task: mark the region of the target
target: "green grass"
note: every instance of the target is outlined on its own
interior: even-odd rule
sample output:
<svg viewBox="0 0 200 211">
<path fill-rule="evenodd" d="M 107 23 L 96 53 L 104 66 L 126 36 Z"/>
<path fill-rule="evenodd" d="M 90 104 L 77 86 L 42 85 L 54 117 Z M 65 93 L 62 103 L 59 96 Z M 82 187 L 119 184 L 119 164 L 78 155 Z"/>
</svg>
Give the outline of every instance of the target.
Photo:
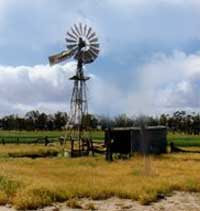
<svg viewBox="0 0 200 211">
<path fill-rule="evenodd" d="M 168 139 L 168 143 L 172 142 L 173 141 L 176 146 L 190 147 L 193 146 L 200 146 L 200 136 L 196 135 L 190 135 L 178 133 L 169 133 L 167 139 Z"/>
<path fill-rule="evenodd" d="M 18 143 L 18 139 L 20 144 L 21 143 L 36 143 L 36 140 L 40 139 L 44 139 L 45 135 L 46 136 L 52 141 L 58 141 L 58 138 L 65 135 L 65 131 L 0 131 L 0 144 L 3 137 L 6 143 Z M 167 138 L 169 144 L 172 140 L 174 142 L 176 146 L 188 147 L 195 146 L 200 146 L 200 136 L 194 135 L 189 135 L 177 133 L 168 133 L 168 137 Z M 91 135 L 94 141 L 103 141 L 104 139 L 104 132 L 102 131 L 93 131 L 92 130 Z M 43 142 L 42 140 L 41 143 Z"/>
<path fill-rule="evenodd" d="M 3 138 L 6 143 L 36 143 L 37 140 L 40 140 L 47 136 L 49 140 L 54 141 L 58 141 L 58 138 L 65 135 L 65 131 L 7 131 L 1 130 L 0 133 L 0 144 Z M 91 134 L 92 138 L 97 141 L 100 141 L 104 139 L 104 132 L 102 131 L 92 131 Z"/>
<path fill-rule="evenodd" d="M 6 143 L 26 143 L 24 144 L 31 143 L 36 143 L 36 140 L 41 139 L 39 140 L 44 139 L 45 135 L 46 136 L 52 141 L 58 141 L 58 138 L 65 135 L 65 131 L 0 131 L 0 144 L 2 139 L 4 139 Z M 200 146 L 200 136 L 194 135 L 189 135 L 178 133 L 168 133 L 168 137 L 167 138 L 169 144 L 172 140 L 176 146 L 188 147 L 195 146 Z M 91 137 L 96 141 L 103 141 L 104 139 L 104 132 L 102 131 L 92 131 L 91 133 Z M 41 144 L 45 141 L 40 141 Z"/>
</svg>

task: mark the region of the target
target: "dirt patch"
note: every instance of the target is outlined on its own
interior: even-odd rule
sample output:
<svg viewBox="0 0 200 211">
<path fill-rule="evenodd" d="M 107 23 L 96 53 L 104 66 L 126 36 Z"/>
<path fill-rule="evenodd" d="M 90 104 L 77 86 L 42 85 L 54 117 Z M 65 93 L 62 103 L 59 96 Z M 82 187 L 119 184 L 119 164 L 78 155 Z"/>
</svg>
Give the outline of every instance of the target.
<svg viewBox="0 0 200 211">
<path fill-rule="evenodd" d="M 110 211 L 173 211 L 200 211 L 200 193 L 173 192 L 175 193 L 171 196 L 161 200 L 160 201 L 147 206 L 144 206 L 134 201 L 126 199 L 112 198 L 105 200 L 99 200 L 81 199 L 77 200 L 77 203 L 81 205 L 82 209 L 78 208 L 71 208 L 67 207 L 66 203 L 59 204 L 41 209 L 37 210 L 38 211 L 76 211 L 87 210 Z M 7 205 L 8 206 L 0 206 L 0 211 L 15 211 L 15 209 Z"/>
</svg>

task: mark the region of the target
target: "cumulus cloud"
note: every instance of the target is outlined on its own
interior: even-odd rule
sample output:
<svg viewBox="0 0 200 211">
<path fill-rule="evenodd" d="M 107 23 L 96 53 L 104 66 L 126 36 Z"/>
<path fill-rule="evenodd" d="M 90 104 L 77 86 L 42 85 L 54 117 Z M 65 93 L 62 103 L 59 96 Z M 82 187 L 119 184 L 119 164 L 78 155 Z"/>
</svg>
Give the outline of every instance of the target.
<svg viewBox="0 0 200 211">
<path fill-rule="evenodd" d="M 200 53 L 187 55 L 184 52 L 176 51 L 171 55 L 167 55 L 162 53 L 158 53 L 154 55 L 151 61 L 138 67 L 137 74 L 135 74 L 135 70 L 132 71 L 133 75 L 127 82 L 130 85 L 125 88 L 121 85 L 117 84 L 115 80 L 111 80 L 92 74 L 87 73 L 92 77 L 88 84 L 88 98 L 90 112 L 107 115 L 114 115 L 119 113 L 138 114 L 157 114 L 163 112 L 171 112 L 177 109 L 191 110 L 198 111 L 200 106 L 200 95 L 199 91 L 200 83 Z M 64 65 L 57 65 L 53 67 L 49 67 L 48 65 L 26 66 L 10 67 L 12 66 L 0 66 L 0 82 L 1 86 L 0 93 L 1 97 L 0 101 L 1 111 L 1 115 L 8 113 L 22 113 L 34 109 L 38 109 L 47 112 L 54 112 L 58 110 L 65 111 L 69 111 L 69 102 L 73 83 L 67 79 L 73 74 L 76 67 L 75 63 L 71 62 Z"/>
<path fill-rule="evenodd" d="M 76 62 L 70 62 L 64 65 L 56 65 L 52 67 L 48 65 L 24 66 L 0 66 L 0 82 L 1 86 L 0 93 L 0 115 L 15 113 L 16 114 L 23 114 L 28 111 L 37 109 L 41 111 L 48 112 L 65 111 L 69 112 L 69 104 L 73 85 L 73 81 L 68 80 L 75 72 L 76 66 Z M 117 113 L 121 107 L 114 102 L 121 95 L 121 91 L 114 82 L 112 83 L 107 82 L 101 78 L 93 74 L 89 74 L 86 70 L 87 75 L 91 76 L 91 80 L 88 84 L 88 98 L 90 111 L 96 113 L 106 113 L 108 110 L 111 113 Z"/>
<path fill-rule="evenodd" d="M 66 107 L 65 103 L 70 94 L 71 86 L 68 79 L 73 73 L 76 65 L 72 62 L 62 66 L 60 65 L 56 65 L 53 67 L 49 67 L 49 65 L 39 65 L 31 67 L 29 66 L 19 66 L 15 67 L 11 66 L 0 66 L 0 83 L 1 87 L 0 92 L 1 99 L 0 100 L 1 114 L 6 113 L 18 112 L 19 113 L 27 111 L 27 110 L 36 109 L 51 111 L 62 110 Z"/>
<path fill-rule="evenodd" d="M 200 81 L 200 53 L 188 55 L 183 52 L 175 51 L 172 55 L 156 54 L 148 64 L 145 64 L 140 67 L 138 72 L 139 72 L 137 80 L 140 82 L 137 88 L 134 92 L 129 94 L 128 101 L 128 107 L 129 112 L 134 111 L 144 112 L 151 113 L 171 112 L 179 109 L 199 111 L 200 103 L 199 83 Z"/>
</svg>

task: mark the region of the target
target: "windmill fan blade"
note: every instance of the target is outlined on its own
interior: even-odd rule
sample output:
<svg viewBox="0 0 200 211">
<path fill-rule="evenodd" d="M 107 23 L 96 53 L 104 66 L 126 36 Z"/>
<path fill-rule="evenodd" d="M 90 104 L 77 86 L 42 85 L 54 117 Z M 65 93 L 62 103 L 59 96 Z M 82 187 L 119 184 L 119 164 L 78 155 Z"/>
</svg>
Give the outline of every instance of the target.
<svg viewBox="0 0 200 211">
<path fill-rule="evenodd" d="M 96 36 L 96 33 L 94 31 L 88 38 L 89 40 L 95 36 Z"/>
<path fill-rule="evenodd" d="M 100 47 L 99 43 L 92 43 L 90 46 L 92 47 L 99 48 Z"/>
<path fill-rule="evenodd" d="M 97 56 L 95 54 L 90 51 L 88 51 L 88 53 L 90 56 L 90 60 L 93 60 L 94 61 Z"/>
<path fill-rule="evenodd" d="M 97 37 L 95 38 L 91 40 L 90 39 L 90 43 L 98 42 L 98 38 Z"/>
<path fill-rule="evenodd" d="M 72 40 L 68 38 L 64 39 L 66 40 L 66 42 L 70 43 L 74 43 L 75 45 L 76 41 L 77 40 Z"/>
<path fill-rule="evenodd" d="M 71 57 L 72 57 L 74 51 L 73 50 L 69 50 L 67 51 L 62 51 L 61 53 L 54 55 L 50 56 L 49 59 L 49 64 L 52 65 L 59 63 Z"/>
<path fill-rule="evenodd" d="M 100 51 L 92 48 L 91 47 L 89 51 L 96 55 L 96 58 L 98 56 L 99 52 Z"/>
<path fill-rule="evenodd" d="M 95 46 L 90 46 L 90 49 L 93 49 L 97 51 L 100 51 L 99 48 L 93 47 Z"/>
<path fill-rule="evenodd" d="M 91 54 L 92 53 L 95 57 L 97 57 L 99 52 L 94 50 L 95 49 L 91 49 L 89 50 Z"/>
<path fill-rule="evenodd" d="M 90 34 L 92 30 L 92 28 L 90 26 L 86 36 L 88 39 L 88 37 Z"/>
<path fill-rule="evenodd" d="M 83 30 L 82 25 L 83 24 L 79 23 L 80 34 L 83 35 Z"/>
<path fill-rule="evenodd" d="M 77 39 L 78 38 L 69 32 L 67 32 L 67 35 L 72 39 L 76 41 Z"/>
<path fill-rule="evenodd" d="M 70 49 L 77 47 L 77 44 L 67 44 L 67 47 Z"/>
<path fill-rule="evenodd" d="M 87 25 L 84 26 L 84 31 L 83 35 L 86 36 L 87 29 Z"/>
<path fill-rule="evenodd" d="M 79 36 L 81 36 L 80 32 L 76 24 L 74 24 L 75 29 Z"/>
<path fill-rule="evenodd" d="M 84 62 L 90 60 L 91 58 L 91 56 L 87 53 L 89 52 L 85 52 L 84 55 Z"/>
<path fill-rule="evenodd" d="M 76 32 L 74 28 L 71 27 L 71 29 L 72 33 L 76 36 L 76 40 L 78 36 L 79 38 L 79 36 Z"/>
</svg>

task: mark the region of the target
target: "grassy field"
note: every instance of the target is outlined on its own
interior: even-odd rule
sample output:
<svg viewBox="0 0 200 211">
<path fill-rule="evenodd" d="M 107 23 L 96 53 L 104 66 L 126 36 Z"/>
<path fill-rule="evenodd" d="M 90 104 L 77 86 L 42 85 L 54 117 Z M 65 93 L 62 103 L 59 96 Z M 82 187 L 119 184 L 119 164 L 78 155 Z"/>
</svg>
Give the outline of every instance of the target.
<svg viewBox="0 0 200 211">
<path fill-rule="evenodd" d="M 197 146 L 200 147 L 200 136 L 196 135 L 190 135 L 178 133 L 168 133 L 168 138 L 167 136 L 168 142 L 169 144 L 172 140 L 176 146 L 180 146 L 187 147 Z"/>
<path fill-rule="evenodd" d="M 12 203 L 18 209 L 33 209 L 49 205 L 54 202 L 59 202 L 81 197 L 89 197 L 93 199 L 103 199 L 115 196 L 122 198 L 128 198 L 139 201 L 144 205 L 157 200 L 163 195 L 169 195 L 173 190 L 190 191 L 196 191 L 200 192 L 200 177 L 199 173 L 200 165 L 200 154 L 190 153 L 168 154 L 160 156 L 151 156 L 147 164 L 150 170 L 147 176 L 144 164 L 144 160 L 142 156 L 138 155 L 133 156 L 130 160 L 119 160 L 109 163 L 104 160 L 104 156 L 100 156 L 80 158 L 65 158 L 56 156 L 61 150 L 59 144 L 46 147 L 40 144 L 31 144 L 31 140 L 46 136 L 57 139 L 60 136 L 65 134 L 60 131 L 46 132 L 36 131 L 32 132 L 20 131 L 0 131 L 0 139 L 3 138 L 8 141 L 18 138 L 24 142 L 29 144 L 12 144 L 0 145 L 0 204 Z M 172 141 L 179 146 L 185 147 L 190 150 L 200 151 L 200 141 L 199 136 L 191 136 L 180 134 L 174 134 L 168 133 L 168 142 Z M 94 131 L 92 135 L 95 140 L 103 140 L 103 132 L 98 132 Z M 30 159 L 34 155 L 38 155 L 45 158 Z M 45 157 L 51 155 L 55 157 Z"/>
<path fill-rule="evenodd" d="M 45 139 L 43 138 L 47 136 L 49 140 L 54 142 L 57 141 L 60 136 L 64 136 L 65 135 L 65 131 L 0 131 L 0 143 L 1 145 L 2 141 L 3 138 L 6 143 L 36 143 L 38 139 L 39 140 Z M 189 147 L 193 146 L 197 146 L 200 147 L 200 136 L 194 135 L 189 135 L 177 133 L 168 133 L 167 140 L 169 144 L 172 140 L 176 146 Z M 104 139 L 104 132 L 102 131 L 92 131 L 90 134 L 94 141 L 103 141 Z"/>
<path fill-rule="evenodd" d="M 80 197 L 89 197 L 93 199 L 103 199 L 115 196 L 122 198 L 128 198 L 139 201 L 143 204 L 147 204 L 160 198 L 161 195 L 169 195 L 173 190 L 190 191 L 196 191 L 200 192 L 200 177 L 199 173 L 200 165 L 200 154 L 194 154 L 190 153 L 184 154 L 168 154 L 160 156 L 151 156 L 148 163 L 150 171 L 145 175 L 144 160 L 140 155 L 135 155 L 129 160 L 118 160 L 111 163 L 105 161 L 103 156 L 87 157 L 83 158 L 65 158 L 61 157 L 32 159 L 28 158 L 9 158 L 7 153 L 24 152 L 32 152 L 36 153 L 44 150 L 52 149 L 51 147 L 47 147 L 35 145 L 6 145 L 0 147 L 0 204 L 12 203 L 18 209 L 33 209 L 49 205 L 54 202 L 60 202 Z M 54 149 L 59 149 L 55 145 Z"/>
<path fill-rule="evenodd" d="M 46 135 L 50 140 L 54 141 L 57 141 L 60 136 L 64 136 L 66 132 L 62 131 L 0 131 L 0 144 L 2 139 L 4 139 L 6 143 L 18 143 L 16 142 L 23 143 L 34 143 L 39 139 L 43 139 Z M 176 146 L 181 146 L 185 147 L 198 146 L 200 147 L 200 136 L 194 135 L 188 135 L 177 133 L 168 133 L 168 137 L 167 138 L 169 144 L 172 140 L 174 142 Z M 102 131 L 92 131 L 91 133 L 91 137 L 96 141 L 103 141 L 104 139 L 104 132 Z"/>
<path fill-rule="evenodd" d="M 64 136 L 65 135 L 65 131 L 2 131 L 4 130 L 0 131 L 0 142 L 1 144 L 1 140 L 4 139 L 6 143 L 35 143 L 37 140 L 42 139 L 47 136 L 50 139 L 48 140 L 57 141 L 60 136 Z M 97 141 L 103 140 L 104 139 L 104 135 L 103 131 L 92 131 L 91 134 L 92 138 Z"/>
</svg>

